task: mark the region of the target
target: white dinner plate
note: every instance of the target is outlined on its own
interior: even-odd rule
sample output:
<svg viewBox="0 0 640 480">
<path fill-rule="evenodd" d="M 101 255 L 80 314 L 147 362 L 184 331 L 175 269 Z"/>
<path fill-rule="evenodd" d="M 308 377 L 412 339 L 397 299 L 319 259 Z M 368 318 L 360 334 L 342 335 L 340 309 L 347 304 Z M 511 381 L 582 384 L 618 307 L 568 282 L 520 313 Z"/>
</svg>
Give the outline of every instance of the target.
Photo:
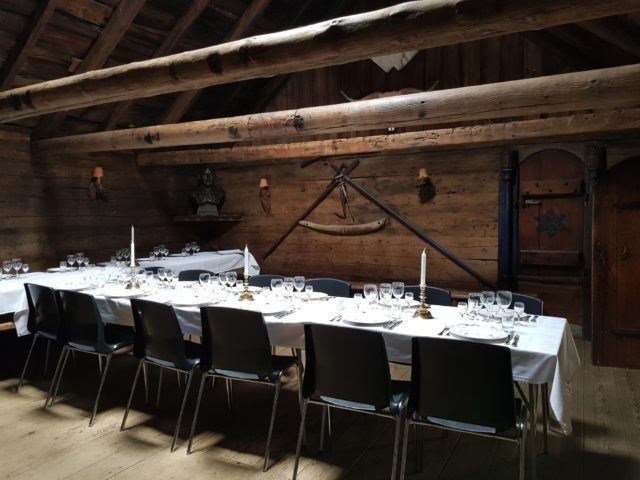
<svg viewBox="0 0 640 480">
<path fill-rule="evenodd" d="M 392 318 L 382 315 L 373 315 L 375 316 L 368 315 L 366 316 L 362 315 L 358 315 L 360 316 L 346 317 L 343 318 L 343 322 L 354 325 L 361 326 L 376 326 L 383 325 L 390 322 Z"/>
<path fill-rule="evenodd" d="M 170 299 L 170 303 L 175 306 L 189 307 L 193 307 L 202 306 L 211 302 L 203 298 L 185 297 L 175 297 Z"/>
<path fill-rule="evenodd" d="M 91 288 L 91 286 L 86 284 L 61 284 L 55 289 L 59 290 L 74 291 L 79 291 L 89 289 Z"/>
<path fill-rule="evenodd" d="M 449 332 L 451 336 L 472 341 L 490 343 L 503 341 L 508 337 L 508 333 L 501 329 L 489 326 L 481 325 L 459 324 L 451 327 Z"/>
<path fill-rule="evenodd" d="M 73 270 L 69 268 L 65 268 L 63 269 L 59 267 L 52 267 L 54 268 L 49 268 L 48 267 L 47 272 L 57 272 L 55 273 L 62 272 L 66 272 L 71 271 Z"/>
<path fill-rule="evenodd" d="M 113 288 L 105 288 L 101 293 L 102 296 L 109 298 L 134 298 L 146 295 L 148 293 L 139 289 Z"/>
<path fill-rule="evenodd" d="M 308 294 L 306 293 L 300 295 L 306 296 L 312 300 L 321 300 L 325 299 L 329 297 L 327 293 L 321 292 L 312 292 Z"/>
<path fill-rule="evenodd" d="M 153 259 L 149 257 L 141 257 L 143 258 L 138 258 L 135 260 L 140 261 L 152 261 Z"/>
<path fill-rule="evenodd" d="M 171 253 L 170 252 L 169 257 L 186 257 L 187 255 L 180 253 Z"/>
</svg>

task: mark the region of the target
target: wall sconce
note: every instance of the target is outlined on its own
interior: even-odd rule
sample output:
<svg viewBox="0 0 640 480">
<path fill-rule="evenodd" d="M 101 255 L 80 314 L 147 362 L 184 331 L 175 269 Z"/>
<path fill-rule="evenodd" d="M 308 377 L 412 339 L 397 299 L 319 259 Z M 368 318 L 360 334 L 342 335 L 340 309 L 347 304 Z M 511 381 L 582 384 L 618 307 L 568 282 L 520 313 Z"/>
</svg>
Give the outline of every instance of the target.
<svg viewBox="0 0 640 480">
<path fill-rule="evenodd" d="M 271 215 L 271 204 L 270 191 L 269 184 L 267 178 L 262 177 L 259 182 L 259 195 L 262 209 L 267 215 Z"/>
<path fill-rule="evenodd" d="M 426 203 L 434 197 L 436 193 L 436 188 L 427 172 L 426 168 L 419 168 L 418 179 L 417 185 L 419 198 L 421 203 Z"/>
<path fill-rule="evenodd" d="M 88 197 L 92 199 L 97 201 L 108 202 L 109 198 L 106 188 L 103 186 L 102 181 L 104 174 L 103 168 L 99 166 L 96 166 L 93 171 L 92 176 L 90 183 L 88 187 Z"/>
</svg>

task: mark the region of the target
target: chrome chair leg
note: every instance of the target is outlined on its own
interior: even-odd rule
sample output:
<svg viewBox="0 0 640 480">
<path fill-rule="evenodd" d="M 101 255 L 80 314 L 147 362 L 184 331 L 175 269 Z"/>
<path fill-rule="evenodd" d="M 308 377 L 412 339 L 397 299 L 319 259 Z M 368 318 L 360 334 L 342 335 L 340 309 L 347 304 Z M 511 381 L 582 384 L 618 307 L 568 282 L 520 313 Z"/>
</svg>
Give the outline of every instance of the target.
<svg viewBox="0 0 640 480">
<path fill-rule="evenodd" d="M 145 360 L 141 359 L 138 364 L 132 387 L 130 393 L 123 418 L 120 429 L 122 432 L 125 428 L 126 422 L 134 394 L 140 372 L 141 369 L 144 365 L 144 361 Z"/>
<path fill-rule="evenodd" d="M 60 354 L 53 377 L 51 381 L 44 407 L 46 409 L 52 396 L 55 384 L 64 358 L 67 354 L 67 348 L 68 347 L 64 346 Z"/>
<path fill-rule="evenodd" d="M 179 433 L 182 419 L 184 411 L 187 401 L 189 392 L 194 370 L 193 369 L 189 371 L 187 379 L 187 383 L 184 391 L 183 398 L 177 421 L 174 433 L 172 445 L 170 451 L 173 452 L 175 448 L 176 441 Z"/>
<path fill-rule="evenodd" d="M 527 428 L 526 420 L 521 433 L 521 438 L 519 444 L 519 472 L 518 476 L 519 480 L 525 480 L 526 451 Z"/>
<path fill-rule="evenodd" d="M 401 453 L 402 457 L 401 461 L 400 474 L 399 479 L 404 480 L 405 476 L 406 468 L 406 463 L 408 451 L 408 444 L 409 430 L 411 425 L 408 419 L 405 423 L 404 435 Z M 414 427 L 414 433 L 415 431 L 415 425 Z"/>
<path fill-rule="evenodd" d="M 89 426 L 93 425 L 97 411 L 99 401 L 105 381 L 108 370 L 112 356 L 112 354 L 106 355 L 106 360 L 101 378 L 97 395 L 94 404 L 91 418 L 90 419 Z"/>
<path fill-rule="evenodd" d="M 33 339 L 26 359 L 16 391 L 19 392 L 20 389 L 22 385 L 30 359 L 38 337 L 38 333 L 34 333 Z"/>
<path fill-rule="evenodd" d="M 272 411 L 265 450 L 263 469 L 263 473 L 267 471 L 269 459 L 271 443 L 277 410 L 278 401 L 281 388 L 281 380 L 280 378 L 276 381 L 275 390 Z"/>
<path fill-rule="evenodd" d="M 305 400 L 303 404 L 301 420 L 298 437 L 296 452 L 294 467 L 293 476 L 293 480 L 296 480 L 300 457 L 302 444 L 303 436 L 305 430 L 305 426 L 306 416 L 308 405 L 308 400 Z"/>
<path fill-rule="evenodd" d="M 328 438 L 328 449 L 331 449 L 332 430 L 331 421 L 331 408 L 327 405 L 323 407 L 321 426 L 320 451 L 324 451 L 325 439 Z M 325 430 L 326 431 L 326 438 L 325 436 Z"/>
<path fill-rule="evenodd" d="M 103 367 L 102 356 L 100 355 L 98 355 L 98 362 L 99 374 L 102 375 L 103 371 Z"/>
<path fill-rule="evenodd" d="M 529 384 L 529 410 L 530 434 L 531 436 L 529 441 L 530 445 L 532 466 L 532 478 L 536 478 L 536 455 L 537 451 L 536 444 L 536 403 L 535 394 L 537 389 L 535 384 Z"/>
<path fill-rule="evenodd" d="M 231 380 L 227 378 L 226 381 L 226 392 L 228 409 L 229 413 L 233 413 L 233 387 L 232 382 Z"/>
<path fill-rule="evenodd" d="M 43 376 L 47 377 L 46 376 L 46 375 L 48 371 L 48 367 L 50 355 L 51 343 L 51 339 L 47 339 L 46 349 L 44 367 Z"/>
<path fill-rule="evenodd" d="M 543 453 L 548 455 L 548 440 L 549 418 L 549 400 L 548 385 L 549 384 L 545 383 L 540 386 L 541 390 L 542 416 L 543 414 Z"/>
<path fill-rule="evenodd" d="M 70 353 L 73 350 L 67 346 L 67 351 L 60 370 L 58 374 L 57 382 L 55 388 L 54 392 L 49 405 L 51 408 L 55 404 L 62 378 Z"/>
<path fill-rule="evenodd" d="M 191 453 L 192 446 L 196 423 L 199 412 L 201 401 L 206 380 L 207 376 L 206 374 L 202 374 L 202 376 L 195 409 L 190 431 L 189 444 L 188 442 L 187 454 Z M 213 385 L 215 387 L 215 382 L 214 380 Z M 214 379 L 215 380 L 215 377 L 211 377 Z"/>
<path fill-rule="evenodd" d="M 397 471 L 398 453 L 399 446 L 400 442 L 402 421 L 403 416 L 402 413 L 395 419 L 396 426 L 395 430 L 393 455 L 391 476 L 390 477 L 392 480 L 396 478 Z"/>
<path fill-rule="evenodd" d="M 296 349 L 296 355 L 298 358 L 298 363 L 296 366 L 298 385 L 298 392 L 297 392 L 300 411 L 302 413 L 303 400 L 302 391 L 302 386 L 303 382 L 302 371 L 303 369 L 300 356 L 298 356 L 299 349 Z M 305 430 L 303 441 L 303 444 L 306 448 L 307 442 L 307 436 Z"/>
<path fill-rule="evenodd" d="M 145 404 L 149 404 L 149 389 L 148 374 L 148 370 L 147 365 L 144 361 L 142 364 L 143 372 L 143 377 L 145 392 Z"/>
<path fill-rule="evenodd" d="M 159 407 L 160 399 L 162 384 L 164 368 L 160 367 L 159 377 L 157 394 L 156 399 L 156 408 L 158 408 Z"/>
<path fill-rule="evenodd" d="M 179 400 L 182 396 L 182 384 L 181 375 L 180 371 L 176 370 L 177 379 L 178 391 L 178 398 Z"/>
</svg>

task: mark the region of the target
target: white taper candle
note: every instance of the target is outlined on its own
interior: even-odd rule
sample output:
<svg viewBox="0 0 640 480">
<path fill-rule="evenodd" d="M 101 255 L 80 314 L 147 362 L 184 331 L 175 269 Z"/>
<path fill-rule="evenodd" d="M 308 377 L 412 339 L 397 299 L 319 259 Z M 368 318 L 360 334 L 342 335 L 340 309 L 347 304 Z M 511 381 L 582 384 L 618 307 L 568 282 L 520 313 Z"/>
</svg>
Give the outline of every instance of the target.
<svg viewBox="0 0 640 480">
<path fill-rule="evenodd" d="M 131 235 L 130 256 L 131 261 L 130 265 L 131 267 L 135 267 L 135 247 L 134 232 L 134 228 L 132 224 L 131 229 Z"/>
<path fill-rule="evenodd" d="M 244 273 L 245 277 L 248 277 L 249 273 L 249 254 L 248 245 L 245 245 L 244 254 Z"/>
<path fill-rule="evenodd" d="M 426 283 L 426 251 L 424 248 L 421 257 L 421 262 L 420 281 L 420 285 L 425 285 Z"/>
</svg>

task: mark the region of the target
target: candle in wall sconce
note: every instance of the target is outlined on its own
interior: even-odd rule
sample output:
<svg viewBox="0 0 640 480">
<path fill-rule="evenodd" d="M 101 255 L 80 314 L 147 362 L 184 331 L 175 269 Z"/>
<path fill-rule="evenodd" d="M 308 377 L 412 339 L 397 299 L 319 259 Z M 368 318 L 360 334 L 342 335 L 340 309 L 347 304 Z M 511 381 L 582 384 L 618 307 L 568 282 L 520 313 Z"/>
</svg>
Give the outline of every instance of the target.
<svg viewBox="0 0 640 480">
<path fill-rule="evenodd" d="M 427 172 L 426 168 L 420 168 L 418 175 L 418 181 L 416 186 L 419 190 L 418 194 L 421 203 L 426 203 L 434 197 L 436 193 L 436 189 L 434 184 Z"/>
<path fill-rule="evenodd" d="M 88 197 L 92 199 L 97 201 L 108 202 L 109 198 L 107 191 L 102 182 L 104 175 L 104 169 L 100 166 L 96 166 L 93 171 L 90 183 L 88 187 Z"/>
<path fill-rule="evenodd" d="M 270 189 L 269 184 L 267 178 L 262 177 L 259 182 L 259 194 L 261 206 L 263 210 L 267 215 L 271 215 L 271 206 Z"/>
</svg>

